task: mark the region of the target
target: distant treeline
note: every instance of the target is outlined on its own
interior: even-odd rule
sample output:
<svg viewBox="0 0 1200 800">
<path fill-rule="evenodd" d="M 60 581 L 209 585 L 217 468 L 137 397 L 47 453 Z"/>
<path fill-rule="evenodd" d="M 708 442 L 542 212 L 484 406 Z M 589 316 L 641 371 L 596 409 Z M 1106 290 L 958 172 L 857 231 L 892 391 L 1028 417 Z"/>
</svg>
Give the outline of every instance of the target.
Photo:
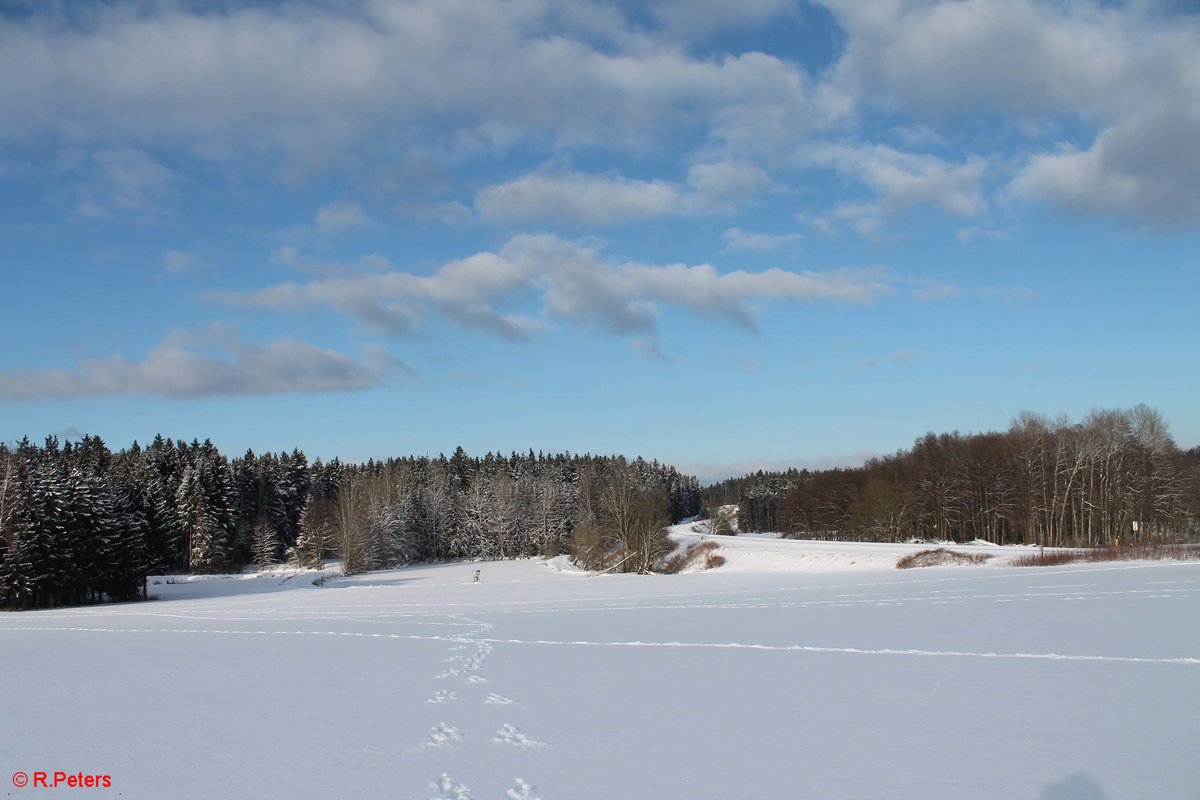
<svg viewBox="0 0 1200 800">
<path fill-rule="evenodd" d="M 860 468 L 813 471 L 762 472 L 728 480 L 702 490 L 706 505 L 737 504 L 740 531 L 776 531 L 799 538 L 884 541 L 923 539 L 1039 544 L 1050 546 L 1089 546 L 1194 540 L 1200 533 L 1200 447 L 1183 452 L 1175 445 L 1159 412 L 1140 404 L 1133 409 L 1094 411 L 1078 424 L 1025 412 L 1018 416 L 1007 431 L 970 435 L 930 433 L 918 439 L 910 450 L 871 460 Z"/>
<path fill-rule="evenodd" d="M 26 440 L 12 448 L 0 445 L 0 607 L 29 608 L 136 599 L 143 593 L 147 574 L 225 572 L 286 561 L 315 568 L 330 554 L 342 558 L 346 573 L 431 560 L 514 557 L 565 552 L 576 530 L 587 530 L 590 547 L 599 539 L 603 552 L 614 554 L 628 546 L 610 512 L 614 485 L 652 510 L 661 523 L 699 512 L 699 484 L 668 465 L 619 457 L 535 453 L 470 457 L 459 447 L 452 456 L 397 458 L 360 464 L 309 461 L 301 451 L 227 458 L 210 441 L 185 443 L 157 436 L 148 447 L 138 445 L 113 453 L 99 437 L 86 436 L 74 443 L 49 438 L 41 447 Z"/>
</svg>

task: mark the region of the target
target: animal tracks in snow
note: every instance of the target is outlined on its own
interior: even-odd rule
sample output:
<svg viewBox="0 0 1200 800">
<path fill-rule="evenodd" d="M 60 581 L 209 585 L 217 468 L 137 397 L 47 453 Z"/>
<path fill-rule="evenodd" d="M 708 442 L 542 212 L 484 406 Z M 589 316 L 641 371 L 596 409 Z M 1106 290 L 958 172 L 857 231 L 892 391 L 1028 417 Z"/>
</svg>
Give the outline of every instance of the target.
<svg viewBox="0 0 1200 800">
<path fill-rule="evenodd" d="M 547 743 L 532 739 L 521 732 L 515 726 L 506 723 L 497 731 L 493 741 L 497 743 L 519 747 L 548 747 Z"/>
<path fill-rule="evenodd" d="M 428 736 L 428 740 L 422 744 L 422 748 L 446 747 L 462 741 L 463 737 L 459 730 L 453 726 L 443 723 L 438 723 L 431 730 Z"/>
<path fill-rule="evenodd" d="M 430 784 L 430 787 L 437 791 L 439 795 L 429 800 L 470 800 L 470 793 L 468 787 L 455 781 L 446 773 L 441 773 L 437 780 Z"/>
<path fill-rule="evenodd" d="M 481 691 L 468 688 L 490 683 L 489 679 L 479 674 L 495 647 L 495 643 L 484 638 L 494 625 L 458 616 L 455 624 L 471 624 L 477 628 L 473 633 L 452 639 L 456 643 L 451 646 L 439 672 L 433 675 L 434 680 L 458 679 L 476 699 Z M 459 728 L 446 722 L 439 722 L 430 729 L 426 740 L 420 745 L 419 750 L 443 750 L 459 744 L 467 738 Z M 491 740 L 492 744 L 525 749 L 548 747 L 547 743 L 530 738 L 513 725 L 505 722 L 495 733 Z M 442 772 L 430 786 L 437 793 L 429 800 L 470 800 L 471 794 L 467 786 L 454 780 L 447 772 Z M 516 778 L 512 787 L 505 791 L 504 800 L 540 800 L 534 793 L 535 787 L 522 778 Z M 432 704 L 442 704 L 457 701 L 462 690 L 438 689 L 426 702 Z M 481 703 L 491 706 L 516 706 L 511 698 L 495 692 L 488 692 Z M 481 731 L 479 736 L 470 733 L 471 742 L 486 742 L 486 738 Z M 471 751 L 470 747 L 459 753 L 458 758 L 468 757 Z"/>
<path fill-rule="evenodd" d="M 536 788 L 520 778 L 515 779 L 514 787 L 506 791 L 506 800 L 541 800 L 532 794 Z"/>
<path fill-rule="evenodd" d="M 438 794 L 429 800 L 471 800 L 470 790 L 466 785 L 456 781 L 446 773 L 441 773 L 437 779 L 429 785 Z M 533 793 L 537 788 L 519 777 L 514 780 L 514 786 L 505 792 L 505 800 L 541 800 Z"/>
</svg>

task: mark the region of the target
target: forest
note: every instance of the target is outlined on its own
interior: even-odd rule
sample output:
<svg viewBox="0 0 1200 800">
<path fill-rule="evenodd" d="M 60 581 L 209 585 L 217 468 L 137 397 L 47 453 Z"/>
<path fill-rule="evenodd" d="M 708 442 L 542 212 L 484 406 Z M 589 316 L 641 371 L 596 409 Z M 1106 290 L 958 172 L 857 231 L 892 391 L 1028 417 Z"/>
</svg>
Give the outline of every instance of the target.
<svg viewBox="0 0 1200 800">
<path fill-rule="evenodd" d="M 163 439 L 113 452 L 99 437 L 0 446 L 0 607 L 18 610 L 144 598 L 148 574 L 221 573 L 285 563 L 319 569 L 327 558 L 338 558 L 345 574 L 422 562 L 572 554 L 588 570 L 653 572 L 670 546 L 664 530 L 669 523 L 705 512 L 717 519 L 721 506 L 736 504 L 738 531 L 775 531 L 794 538 L 865 541 L 981 541 L 1079 547 L 1194 541 L 1200 534 L 1200 448 L 1183 451 L 1173 441 L 1160 414 L 1145 405 L 1129 410 L 1095 410 L 1079 423 L 1022 412 L 1005 432 L 925 434 L 909 449 L 847 469 L 759 472 L 706 487 L 668 464 L 618 456 L 518 453 L 471 457 L 460 446 L 451 456 L 394 458 L 357 464 L 309 459 L 299 450 L 227 458 L 210 442 Z"/>
<path fill-rule="evenodd" d="M 1200 533 L 1200 447 L 1184 451 L 1176 446 L 1160 413 L 1142 404 L 1128 410 L 1095 410 L 1079 423 L 1023 411 L 1006 431 L 970 435 L 930 433 L 918 438 L 910 450 L 874 459 L 857 468 L 756 473 L 704 488 L 704 505 L 715 510 L 724 504 L 737 504 L 739 530 L 747 532 L 776 531 L 795 538 L 870 541 L 918 540 L 1033 544 L 1078 547 L 1194 541 Z"/>
<path fill-rule="evenodd" d="M 77 442 L 61 443 L 51 436 L 40 447 L 26 440 L 13 447 L 0 446 L 0 608 L 24 609 L 137 599 L 145 594 L 147 574 L 220 573 L 287 562 L 315 569 L 330 555 L 341 559 L 344 573 L 451 559 L 488 559 L 560 554 L 578 540 L 580 559 L 622 571 L 647 571 L 665 545 L 664 525 L 699 511 L 699 484 L 669 465 L 616 456 L 520 454 L 469 457 L 460 446 L 451 456 L 395 458 L 358 464 L 310 461 L 299 451 L 226 458 L 210 441 L 186 443 L 162 438 L 113 453 L 99 437 L 85 436 Z"/>
</svg>

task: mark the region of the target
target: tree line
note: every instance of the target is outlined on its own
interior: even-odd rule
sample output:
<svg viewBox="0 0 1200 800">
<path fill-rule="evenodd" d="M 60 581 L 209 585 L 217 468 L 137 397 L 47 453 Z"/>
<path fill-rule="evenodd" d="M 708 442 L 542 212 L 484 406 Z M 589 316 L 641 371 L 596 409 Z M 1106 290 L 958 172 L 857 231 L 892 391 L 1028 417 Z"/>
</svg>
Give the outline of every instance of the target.
<svg viewBox="0 0 1200 800">
<path fill-rule="evenodd" d="M 50 436 L 41 447 L 26 439 L 13 447 L 0 445 L 0 607 L 33 608 L 136 599 L 144 593 L 147 574 L 228 572 L 286 562 L 315 569 L 329 556 L 340 558 L 346 574 L 425 561 L 553 556 L 578 546 L 584 557 L 617 563 L 622 572 L 648 569 L 645 559 L 629 555 L 638 548 L 661 549 L 665 536 L 637 539 L 611 499 L 621 493 L 628 495 L 627 511 L 651 515 L 659 533 L 667 522 L 698 513 L 700 500 L 697 480 L 657 461 L 608 456 L 533 453 L 471 457 L 460 447 L 449 457 L 403 457 L 357 464 L 309 459 L 300 451 L 226 457 L 209 441 L 174 441 L 159 435 L 145 448 L 137 443 L 114 454 L 98 436 L 62 443 Z"/>
<path fill-rule="evenodd" d="M 919 539 L 1084 547 L 1194 540 L 1200 535 L 1200 447 L 1185 451 L 1176 446 L 1160 413 L 1143 404 L 1127 410 L 1096 410 L 1078 423 L 1023 411 L 1005 431 L 970 435 L 930 433 L 918 438 L 911 449 L 871 460 L 859 468 L 755 473 L 707 487 L 703 493 L 706 507 L 737 503 L 740 531 L 775 531 L 798 538 L 880 541 Z"/>
</svg>

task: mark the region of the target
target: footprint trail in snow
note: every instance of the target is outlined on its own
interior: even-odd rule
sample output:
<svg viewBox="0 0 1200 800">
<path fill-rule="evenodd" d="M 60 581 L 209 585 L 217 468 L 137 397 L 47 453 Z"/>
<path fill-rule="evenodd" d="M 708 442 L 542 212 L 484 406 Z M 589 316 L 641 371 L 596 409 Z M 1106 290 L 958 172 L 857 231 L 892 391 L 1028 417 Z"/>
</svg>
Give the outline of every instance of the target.
<svg viewBox="0 0 1200 800">
<path fill-rule="evenodd" d="M 479 641 L 474 638 L 486 635 L 495 626 L 481 621 L 459 616 L 457 621 L 477 627 L 475 631 L 460 638 L 443 661 L 444 667 L 433 676 L 434 680 L 461 680 L 464 688 L 490 683 L 490 679 L 479 674 L 495 647 L 491 642 Z M 504 723 L 491 738 L 490 746 L 498 745 L 525 749 L 549 747 L 547 743 L 533 739 L 523 733 L 514 724 Z M 459 728 L 445 722 L 438 722 L 430 731 L 420 749 L 445 749 L 458 744 L 468 738 Z M 447 772 L 442 772 L 430 786 L 439 794 L 430 800 L 470 800 L 470 791 L 467 786 L 454 780 Z M 504 800 L 540 800 L 534 793 L 535 787 L 522 778 L 515 778 L 513 786 L 505 791 Z M 440 688 L 425 702 L 440 704 L 453 702 L 459 699 L 459 692 Z M 481 703 L 488 706 L 516 706 L 511 698 L 496 692 L 488 692 Z M 474 741 L 486 741 L 486 736 L 482 735 L 469 737 Z"/>
</svg>

